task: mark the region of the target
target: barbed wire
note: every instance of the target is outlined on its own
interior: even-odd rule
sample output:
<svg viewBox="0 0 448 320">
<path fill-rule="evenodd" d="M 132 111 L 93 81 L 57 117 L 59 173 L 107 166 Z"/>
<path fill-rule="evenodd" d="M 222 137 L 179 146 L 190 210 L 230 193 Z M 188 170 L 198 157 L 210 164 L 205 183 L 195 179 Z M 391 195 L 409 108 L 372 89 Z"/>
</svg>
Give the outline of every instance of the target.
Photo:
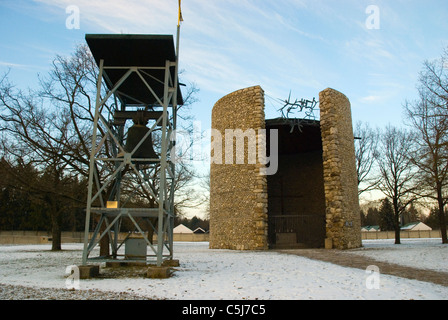
<svg viewBox="0 0 448 320">
<path fill-rule="evenodd" d="M 297 99 L 293 102 L 291 102 L 291 91 L 287 99 L 283 100 L 284 99 L 275 98 L 268 96 L 271 99 L 277 103 L 284 105 L 276 111 L 281 113 L 281 118 L 285 120 L 285 122 L 291 126 L 291 133 L 293 132 L 295 125 L 301 133 L 304 122 L 308 123 L 310 121 L 315 121 L 316 119 L 315 111 L 317 111 L 319 102 L 313 96 L 313 100 L 303 99 Z M 301 113 L 305 114 L 301 117 L 296 116 Z"/>
</svg>

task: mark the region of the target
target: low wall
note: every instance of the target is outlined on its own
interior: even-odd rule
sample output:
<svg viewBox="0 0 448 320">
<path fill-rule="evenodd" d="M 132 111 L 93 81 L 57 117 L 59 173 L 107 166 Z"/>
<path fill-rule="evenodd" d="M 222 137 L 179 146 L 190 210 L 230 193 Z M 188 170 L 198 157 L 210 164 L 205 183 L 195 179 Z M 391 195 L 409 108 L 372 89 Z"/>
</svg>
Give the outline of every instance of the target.
<svg viewBox="0 0 448 320">
<path fill-rule="evenodd" d="M 51 233 L 44 231 L 0 231 L 0 244 L 42 244 L 51 243 Z M 62 232 L 61 237 L 62 243 L 83 243 L 84 232 Z"/>
<path fill-rule="evenodd" d="M 51 235 L 49 232 L 41 231 L 0 231 L 0 244 L 42 244 L 51 243 Z M 209 234 L 173 234 L 173 240 L 176 241 L 183 242 L 181 241 L 196 242 L 209 241 Z M 83 243 L 84 239 L 84 232 L 62 232 L 61 239 L 62 243 Z M 120 233 L 119 238 L 122 239 L 126 238 L 127 233 Z"/>
<path fill-rule="evenodd" d="M 198 242 L 205 242 L 209 241 L 209 235 L 208 233 L 206 234 L 174 234 L 173 237 L 173 241 L 179 241 Z"/>
<path fill-rule="evenodd" d="M 0 231 L 0 244 L 42 244 L 51 243 L 51 236 L 48 232 L 42 231 Z M 433 230 L 429 231 L 402 231 L 400 234 L 401 238 L 441 238 L 440 230 Z M 209 234 L 174 234 L 174 241 L 196 242 L 209 241 Z M 361 232 L 362 240 L 389 239 L 394 239 L 395 235 L 394 231 L 382 231 L 380 232 Z M 83 243 L 84 239 L 84 232 L 62 232 L 62 243 Z M 124 239 L 127 233 L 120 233 L 120 239 Z"/>
<path fill-rule="evenodd" d="M 440 230 L 432 230 L 430 231 L 419 230 L 415 231 L 400 231 L 400 238 L 441 238 L 441 234 Z M 381 231 L 379 232 L 361 232 L 362 240 L 387 239 L 395 239 L 395 231 Z"/>
</svg>

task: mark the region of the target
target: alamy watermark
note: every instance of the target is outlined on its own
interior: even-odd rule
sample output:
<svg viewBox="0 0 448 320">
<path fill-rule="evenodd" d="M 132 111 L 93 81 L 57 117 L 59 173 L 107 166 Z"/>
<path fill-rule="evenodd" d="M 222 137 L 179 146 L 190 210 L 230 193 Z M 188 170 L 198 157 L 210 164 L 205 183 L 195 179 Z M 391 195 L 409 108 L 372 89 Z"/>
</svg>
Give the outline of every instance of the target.
<svg viewBox="0 0 448 320">
<path fill-rule="evenodd" d="M 182 161 L 202 161 L 210 156 L 210 162 L 214 164 L 259 164 L 263 165 L 260 169 L 260 175 L 274 175 L 278 169 L 278 129 L 269 129 L 269 155 L 267 155 L 267 129 L 261 129 L 257 130 L 253 129 L 227 129 L 223 132 L 216 129 L 209 129 L 202 133 L 200 122 L 194 121 L 192 132 L 179 130 L 172 133 L 170 139 L 177 142 L 171 150 L 170 155 L 171 159 L 174 163 Z M 205 155 L 205 150 L 207 150 L 208 155 Z"/>
<path fill-rule="evenodd" d="M 67 6 L 65 11 L 68 16 L 66 19 L 65 24 L 67 29 L 71 30 L 72 29 L 80 29 L 80 11 L 78 6 L 74 5 L 70 5 L 68 6 Z"/>
<path fill-rule="evenodd" d="M 65 284 L 67 289 L 70 290 L 79 290 L 80 288 L 79 282 L 80 278 L 80 272 L 78 266 L 74 265 L 71 265 L 66 267 L 66 274 L 68 274 L 68 276 L 66 279 Z"/>
<path fill-rule="evenodd" d="M 368 275 L 365 282 L 366 288 L 370 290 L 375 289 L 377 290 L 380 289 L 380 270 L 378 266 L 374 265 L 369 265 L 366 269 L 366 274 Z"/>
<path fill-rule="evenodd" d="M 448 69 L 448 61 L 444 60 L 442 61 L 443 69 Z"/>
<path fill-rule="evenodd" d="M 368 16 L 365 21 L 365 24 L 366 28 L 370 30 L 375 29 L 380 29 L 380 10 L 378 6 L 376 5 L 370 5 L 366 8 L 365 12 Z"/>
</svg>

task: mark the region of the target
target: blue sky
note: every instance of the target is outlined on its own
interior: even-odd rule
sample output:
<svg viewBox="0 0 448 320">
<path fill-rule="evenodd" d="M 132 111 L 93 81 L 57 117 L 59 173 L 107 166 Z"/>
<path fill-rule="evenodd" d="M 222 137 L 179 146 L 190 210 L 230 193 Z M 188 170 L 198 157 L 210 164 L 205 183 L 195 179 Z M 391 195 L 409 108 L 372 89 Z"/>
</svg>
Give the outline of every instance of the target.
<svg viewBox="0 0 448 320">
<path fill-rule="evenodd" d="M 211 110 L 215 102 L 228 93 L 248 86 L 259 85 L 266 91 L 266 117 L 271 118 L 281 115 L 275 110 L 282 105 L 273 103 L 274 99 L 286 99 L 291 91 L 291 98 L 317 98 L 321 90 L 331 87 L 344 93 L 351 100 L 353 122 L 360 121 L 369 122 L 371 126 L 383 127 L 388 124 L 402 125 L 402 103 L 415 97 L 418 74 L 424 60 L 438 58 L 448 43 L 448 0 L 276 0 L 182 0 L 183 21 L 181 28 L 180 68 L 184 70 L 182 82 L 195 82 L 200 89 L 199 102 L 194 105 L 191 111 L 204 130 L 210 127 Z M 177 0 L 78 0 L 0 0 L 0 7 L 0 74 L 10 69 L 10 79 L 22 88 L 33 87 L 37 84 L 37 73 L 47 73 L 56 54 L 69 55 L 77 44 L 84 43 L 85 33 L 120 33 L 175 34 L 177 22 Z M 66 8 L 72 4 L 79 8 L 80 29 L 68 29 Z M 379 9 L 379 29 L 370 29 L 365 26 L 370 14 L 365 11 L 371 4 Z"/>
<path fill-rule="evenodd" d="M 181 31 L 180 68 L 185 70 L 182 81 L 196 83 L 200 89 L 199 100 L 192 111 L 205 129 L 209 125 L 212 106 L 223 95 L 247 86 L 260 85 L 266 91 L 266 117 L 276 117 L 279 105 L 273 104 L 271 98 L 286 99 L 290 91 L 293 98 L 317 98 L 320 91 L 328 87 L 341 91 L 351 100 L 353 121 L 367 121 L 373 126 L 383 126 L 388 123 L 401 124 L 403 101 L 414 97 L 417 78 L 424 60 L 437 58 L 448 44 L 448 2 L 444 0 L 417 1 L 334 0 L 216 0 L 212 1 L 182 0 L 183 21 Z M 126 33 L 175 34 L 177 19 L 177 0 L 124 1 L 74 0 L 63 1 L 49 0 L 1 0 L 0 5 L 0 26 L 4 31 L 0 36 L 0 72 L 11 69 L 10 76 L 20 87 L 36 85 L 37 73 L 47 73 L 55 54 L 70 54 L 76 44 L 83 43 L 85 33 Z M 366 7 L 376 5 L 379 10 L 380 29 L 366 29 Z M 69 16 L 65 9 L 72 4 L 79 8 L 80 29 L 67 29 L 65 21 Z"/>
</svg>

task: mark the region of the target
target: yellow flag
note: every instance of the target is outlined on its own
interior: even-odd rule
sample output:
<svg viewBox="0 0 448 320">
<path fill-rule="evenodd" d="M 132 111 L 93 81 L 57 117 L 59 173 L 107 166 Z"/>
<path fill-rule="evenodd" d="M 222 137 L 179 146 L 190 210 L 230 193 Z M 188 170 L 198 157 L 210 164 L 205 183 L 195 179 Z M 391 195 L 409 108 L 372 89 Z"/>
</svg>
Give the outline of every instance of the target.
<svg viewBox="0 0 448 320">
<path fill-rule="evenodd" d="M 179 7 L 178 16 L 178 26 L 179 26 L 181 21 L 183 21 L 181 9 L 181 0 L 178 0 Z"/>
</svg>

